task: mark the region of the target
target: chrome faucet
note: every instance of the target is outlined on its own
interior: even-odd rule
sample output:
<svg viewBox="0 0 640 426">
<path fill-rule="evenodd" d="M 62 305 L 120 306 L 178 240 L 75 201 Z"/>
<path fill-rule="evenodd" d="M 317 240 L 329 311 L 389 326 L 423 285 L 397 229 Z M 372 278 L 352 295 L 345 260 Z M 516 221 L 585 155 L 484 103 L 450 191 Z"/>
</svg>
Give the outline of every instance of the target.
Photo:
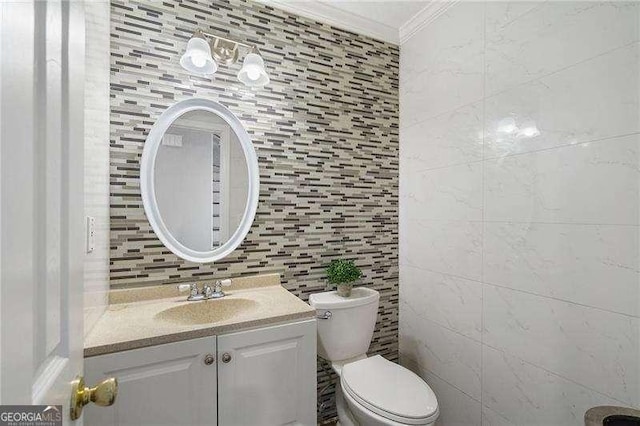
<svg viewBox="0 0 640 426">
<path fill-rule="evenodd" d="M 190 284 L 181 284 L 177 286 L 177 287 L 180 292 L 189 291 L 189 294 L 187 298 L 188 301 L 195 301 L 204 300 L 205 296 L 206 288 L 203 288 L 203 292 L 199 291 L 197 283 L 192 283 Z"/>
<path fill-rule="evenodd" d="M 225 294 L 222 290 L 223 285 L 224 286 L 230 286 L 232 282 L 231 279 L 227 279 L 223 280 L 216 280 L 214 286 L 213 292 L 210 294 L 209 298 L 221 298 L 225 296 Z"/>
<path fill-rule="evenodd" d="M 225 294 L 222 290 L 222 286 L 231 286 L 231 279 L 216 280 L 213 288 L 207 284 L 203 285 L 202 291 L 199 290 L 197 283 L 185 284 L 179 284 L 177 287 L 180 292 L 189 291 L 189 296 L 187 297 L 187 301 L 198 301 L 210 299 L 224 298 Z"/>
</svg>

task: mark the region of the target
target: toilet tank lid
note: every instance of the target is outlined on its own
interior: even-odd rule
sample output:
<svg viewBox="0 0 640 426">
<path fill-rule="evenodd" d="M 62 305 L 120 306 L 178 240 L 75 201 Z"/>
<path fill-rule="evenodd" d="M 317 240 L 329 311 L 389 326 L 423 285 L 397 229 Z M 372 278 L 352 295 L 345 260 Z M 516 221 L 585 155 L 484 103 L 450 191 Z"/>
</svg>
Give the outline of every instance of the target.
<svg viewBox="0 0 640 426">
<path fill-rule="evenodd" d="M 362 287 L 356 287 L 352 289 L 350 297 L 343 297 L 338 295 L 336 291 L 311 294 L 309 297 L 309 304 L 316 309 L 341 309 L 374 303 L 377 303 L 379 299 L 379 292 L 370 288 Z"/>
</svg>

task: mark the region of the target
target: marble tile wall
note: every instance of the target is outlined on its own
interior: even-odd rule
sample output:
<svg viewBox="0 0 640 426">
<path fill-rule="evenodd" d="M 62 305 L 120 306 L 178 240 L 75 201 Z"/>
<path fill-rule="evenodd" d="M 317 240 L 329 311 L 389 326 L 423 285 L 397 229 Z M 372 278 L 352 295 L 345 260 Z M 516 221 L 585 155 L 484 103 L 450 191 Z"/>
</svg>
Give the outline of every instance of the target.
<svg viewBox="0 0 640 426">
<path fill-rule="evenodd" d="M 640 2 L 515 1 L 509 2 L 457 2 L 401 46 L 400 89 L 400 361 L 419 372 L 435 390 L 441 406 L 441 425 L 581 425 L 585 410 L 600 403 L 640 407 L 640 283 L 639 279 L 640 171 Z"/>
</svg>

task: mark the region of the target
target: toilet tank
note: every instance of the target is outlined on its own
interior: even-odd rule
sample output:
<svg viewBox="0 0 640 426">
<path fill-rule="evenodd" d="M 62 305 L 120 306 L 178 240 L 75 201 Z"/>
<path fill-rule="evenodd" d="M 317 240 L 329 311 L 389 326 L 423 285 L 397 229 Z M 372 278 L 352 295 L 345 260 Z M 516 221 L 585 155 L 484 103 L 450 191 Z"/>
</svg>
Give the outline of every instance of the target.
<svg viewBox="0 0 640 426">
<path fill-rule="evenodd" d="M 375 327 L 379 302 L 379 293 L 375 290 L 363 287 L 353 288 L 350 298 L 341 297 L 334 291 L 312 294 L 309 298 L 310 305 L 316 309 L 319 319 L 326 315 L 327 311 L 331 312 L 330 318 L 317 320 L 318 336 L 318 354 L 323 358 L 329 361 L 339 361 L 365 355 L 369 347 Z"/>
</svg>

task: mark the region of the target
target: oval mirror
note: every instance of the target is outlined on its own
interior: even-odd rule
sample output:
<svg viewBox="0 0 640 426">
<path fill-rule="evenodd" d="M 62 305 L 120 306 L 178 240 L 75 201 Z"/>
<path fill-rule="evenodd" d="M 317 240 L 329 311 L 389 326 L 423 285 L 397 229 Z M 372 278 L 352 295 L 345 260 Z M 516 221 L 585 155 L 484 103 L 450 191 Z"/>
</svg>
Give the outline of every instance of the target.
<svg viewBox="0 0 640 426">
<path fill-rule="evenodd" d="M 144 146 L 141 163 L 141 190 L 144 209 L 151 226 L 164 245 L 178 256 L 189 261 L 202 263 L 215 261 L 225 257 L 238 247 L 250 229 L 257 207 L 259 191 L 259 172 L 256 154 L 248 134 L 236 116 L 224 106 L 216 102 L 203 99 L 189 99 L 173 105 L 161 115 L 150 131 Z"/>
</svg>

